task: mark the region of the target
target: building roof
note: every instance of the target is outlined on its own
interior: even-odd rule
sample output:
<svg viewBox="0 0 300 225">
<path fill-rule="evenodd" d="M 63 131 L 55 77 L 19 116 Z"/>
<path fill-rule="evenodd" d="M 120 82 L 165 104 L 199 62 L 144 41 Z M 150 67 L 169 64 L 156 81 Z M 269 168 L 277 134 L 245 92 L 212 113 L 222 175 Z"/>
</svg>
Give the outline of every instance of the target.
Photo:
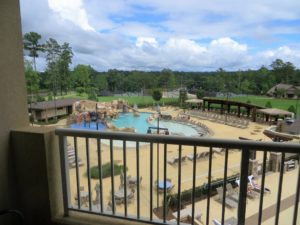
<svg viewBox="0 0 300 225">
<path fill-rule="evenodd" d="M 270 94 L 275 93 L 276 89 L 278 89 L 276 90 L 282 89 L 286 91 L 291 90 L 289 91 L 293 90 L 293 91 L 297 89 L 299 89 L 299 87 L 293 85 L 285 84 L 279 83 L 281 84 L 278 84 L 272 87 L 267 93 L 268 94 Z"/>
<path fill-rule="evenodd" d="M 294 114 L 288 111 L 283 110 L 275 108 L 267 108 L 265 109 L 259 109 L 258 112 L 262 112 L 261 113 L 273 116 L 291 116 Z"/>
<path fill-rule="evenodd" d="M 232 100 L 222 99 L 218 98 L 214 98 L 204 97 L 203 100 L 213 104 L 222 104 L 227 105 L 238 106 L 250 108 L 263 109 L 267 107 L 265 107 L 249 103 L 243 102 Z"/>
<path fill-rule="evenodd" d="M 31 109 L 37 110 L 54 109 L 56 105 L 56 108 L 64 107 L 68 106 L 72 106 L 74 102 L 79 101 L 79 99 L 57 99 L 56 102 L 54 100 L 48 101 L 46 101 L 34 103 L 31 104 Z M 30 108 L 30 104 L 28 104 L 28 108 Z"/>
</svg>

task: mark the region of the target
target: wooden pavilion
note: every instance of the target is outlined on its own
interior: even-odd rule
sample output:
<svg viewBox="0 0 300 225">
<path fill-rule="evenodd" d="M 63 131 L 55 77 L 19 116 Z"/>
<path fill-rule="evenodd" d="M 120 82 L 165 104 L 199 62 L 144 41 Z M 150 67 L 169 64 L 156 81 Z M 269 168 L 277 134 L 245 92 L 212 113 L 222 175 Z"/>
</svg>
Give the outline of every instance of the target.
<svg viewBox="0 0 300 225">
<path fill-rule="evenodd" d="M 279 117 L 280 118 L 290 117 L 294 114 L 291 112 L 275 108 L 267 108 L 265 109 L 260 109 L 256 112 L 259 114 L 262 114 L 265 119 L 266 122 L 272 121 L 273 118 L 276 123 Z"/>
</svg>

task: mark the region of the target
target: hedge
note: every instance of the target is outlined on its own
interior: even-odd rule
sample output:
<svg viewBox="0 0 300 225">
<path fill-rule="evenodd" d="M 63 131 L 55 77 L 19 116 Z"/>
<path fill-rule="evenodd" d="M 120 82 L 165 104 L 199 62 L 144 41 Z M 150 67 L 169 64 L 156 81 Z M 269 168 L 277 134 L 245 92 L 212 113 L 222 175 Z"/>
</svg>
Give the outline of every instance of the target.
<svg viewBox="0 0 300 225">
<path fill-rule="evenodd" d="M 112 177 L 111 176 L 111 165 L 110 163 L 106 163 L 102 165 L 102 178 Z M 93 179 L 99 179 L 99 170 L 98 166 L 94 166 L 90 168 L 91 178 Z M 114 164 L 114 176 L 119 175 L 120 175 L 123 170 L 123 165 L 119 165 L 115 163 Z M 128 170 L 128 168 L 125 169 Z"/>
<path fill-rule="evenodd" d="M 203 185 L 196 187 L 195 188 L 195 199 L 200 200 L 206 198 L 208 189 L 208 185 L 209 184 L 205 183 Z M 188 189 L 190 190 L 186 190 L 181 193 L 181 200 L 182 204 L 191 204 L 192 202 L 192 189 Z M 177 208 L 178 200 L 178 194 L 171 194 L 167 195 L 167 201 L 169 205 L 170 208 Z M 218 178 L 220 179 L 213 180 L 211 183 L 211 195 L 215 195 L 217 192 L 216 193 L 216 188 L 223 186 L 223 178 Z M 235 182 L 239 177 L 239 173 L 235 175 L 229 176 L 227 179 L 227 183 L 231 183 L 235 188 L 236 184 Z"/>
</svg>

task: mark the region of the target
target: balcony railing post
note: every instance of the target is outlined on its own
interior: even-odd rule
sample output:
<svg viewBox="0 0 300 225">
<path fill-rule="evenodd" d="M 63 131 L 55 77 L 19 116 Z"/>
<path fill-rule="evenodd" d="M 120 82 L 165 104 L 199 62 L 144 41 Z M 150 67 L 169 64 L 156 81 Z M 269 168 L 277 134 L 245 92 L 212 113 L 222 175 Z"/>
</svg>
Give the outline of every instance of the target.
<svg viewBox="0 0 300 225">
<path fill-rule="evenodd" d="M 250 152 L 249 149 L 245 148 L 246 149 L 242 149 L 241 166 L 240 173 L 241 171 L 240 178 L 240 188 L 239 193 L 238 212 L 238 216 L 237 214 L 238 220 L 238 224 L 240 225 L 244 225 L 245 223 L 246 208 L 247 196 L 248 181 L 249 161 Z"/>
<path fill-rule="evenodd" d="M 62 183 L 63 199 L 64 215 L 67 216 L 68 216 L 69 212 L 70 200 L 70 186 L 68 170 L 69 167 L 68 163 L 67 148 L 67 140 L 65 136 L 61 135 L 59 135 L 59 147 L 60 153 L 61 169 Z"/>
<path fill-rule="evenodd" d="M 245 225 L 246 219 L 246 202 L 248 185 L 249 165 L 249 161 L 250 151 L 254 149 L 264 152 L 263 165 L 263 174 L 266 170 L 266 158 L 267 152 L 271 151 L 283 153 L 279 191 L 281 193 L 283 174 L 284 152 L 296 153 L 299 154 L 299 145 L 278 143 L 265 143 L 249 141 L 241 141 L 201 138 L 150 135 L 132 134 L 117 132 L 117 133 L 97 131 L 98 132 L 67 129 L 57 129 L 56 133 L 59 139 L 63 199 L 64 215 L 67 216 L 73 211 L 82 213 L 91 214 L 133 221 L 137 221 L 155 224 L 165 224 L 170 222 L 167 209 L 167 189 L 168 167 L 167 163 L 168 153 L 167 145 L 174 145 L 179 146 L 179 159 L 182 155 L 182 146 L 186 146 L 194 147 L 193 162 L 192 186 L 193 190 L 192 209 L 192 219 L 195 218 L 195 186 L 198 182 L 196 173 L 198 162 L 196 165 L 197 148 L 209 147 L 208 175 L 207 194 L 207 215 L 205 219 L 207 225 L 211 219 L 210 212 L 210 201 L 212 172 L 213 147 L 221 147 L 226 149 L 225 155 L 223 197 L 226 195 L 227 169 L 230 170 L 232 166 L 228 160 L 228 149 L 241 149 L 240 180 L 240 185 L 239 200 L 237 213 L 238 225 Z M 137 202 L 136 207 L 137 217 L 128 213 L 126 207 L 127 206 L 126 165 L 128 165 L 126 153 L 126 142 L 136 142 L 136 167 L 132 164 L 132 168 L 136 169 L 137 181 L 141 177 L 140 172 L 143 176 L 148 173 L 142 165 L 142 155 L 139 153 L 142 148 L 141 142 L 150 143 L 150 208 L 148 212 L 150 213 L 150 221 L 139 214 L 144 214 L 144 210 L 140 212 L 140 204 L 145 201 L 140 202 L 145 196 L 140 193 L 140 187 L 138 183 L 137 188 Z M 74 207 L 73 198 L 70 191 L 71 189 L 78 199 L 78 204 L 80 204 L 80 185 L 81 177 L 79 172 L 79 151 L 78 147 L 82 145 L 81 154 L 86 150 L 87 161 L 87 168 L 83 166 L 82 170 L 89 172 L 90 164 L 90 154 L 94 146 L 89 146 L 88 139 L 97 138 L 97 148 L 100 190 L 100 211 L 91 206 L 92 196 L 91 180 L 88 181 L 89 191 L 89 208 Z M 121 214 L 116 212 L 115 191 L 115 182 L 113 162 L 115 157 L 119 158 L 122 153 L 114 152 L 114 141 L 123 141 L 123 153 L 125 188 L 124 192 L 125 200 L 125 213 Z M 154 167 L 159 167 L 159 157 L 155 163 L 154 156 L 154 143 L 158 145 L 157 152 L 157 158 L 159 156 L 159 145 L 164 145 L 161 154 L 161 179 L 163 183 L 162 205 L 160 212 L 163 216 L 162 220 L 153 219 L 153 191 Z M 102 191 L 102 167 L 103 159 L 101 153 L 101 140 L 106 139 L 109 144 L 105 147 L 108 151 L 102 155 L 111 162 L 110 168 L 111 176 L 108 181 L 106 189 L 111 187 L 111 199 L 107 212 L 104 210 L 103 199 L 108 199 L 108 194 L 103 196 Z M 74 143 L 76 167 L 76 183 L 73 175 L 70 179 L 70 173 L 67 143 L 69 137 L 74 139 Z M 293 225 L 296 225 L 300 192 L 299 188 L 300 184 L 300 168 L 299 170 L 293 220 Z M 187 172 L 180 161 L 178 164 L 178 196 L 181 197 L 182 188 L 181 183 L 183 176 L 182 172 Z M 259 217 L 258 221 L 262 221 L 263 205 L 263 193 L 260 198 L 259 207 Z M 222 225 L 225 220 L 225 198 L 223 198 L 222 213 Z M 183 214 L 178 207 L 177 211 L 178 223 Z M 280 211 L 280 205 L 277 203 L 277 215 Z M 262 189 L 264 189 L 264 173 L 262 179 Z M 77 140 L 81 139 L 81 143 L 77 144 Z M 157 178 L 157 186 L 159 183 L 159 175 Z M 84 147 L 84 139 L 86 142 L 86 149 Z M 108 212 L 111 207 L 112 214 Z M 281 200 L 280 195 L 276 199 Z M 72 180 L 72 187 L 69 185 Z M 276 220 L 279 221 L 279 214 Z M 86 175 L 89 179 L 90 174 Z"/>
</svg>

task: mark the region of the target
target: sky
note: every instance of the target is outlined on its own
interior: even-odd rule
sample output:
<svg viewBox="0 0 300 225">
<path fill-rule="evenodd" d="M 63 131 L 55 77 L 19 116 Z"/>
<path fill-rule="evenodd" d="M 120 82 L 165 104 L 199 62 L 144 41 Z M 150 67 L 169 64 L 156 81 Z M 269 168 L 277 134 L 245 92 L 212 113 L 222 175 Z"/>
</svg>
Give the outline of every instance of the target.
<svg viewBox="0 0 300 225">
<path fill-rule="evenodd" d="M 71 67 L 81 64 L 87 64 L 99 71 L 106 71 L 110 69 L 129 70 L 160 70 L 167 68 L 178 71 L 214 71 L 220 68 L 230 71 L 253 69 L 258 69 L 263 65 L 268 67 L 277 58 L 294 63 L 296 67 L 300 68 L 300 0 L 294 0 L 283 1 L 279 0 L 187 0 L 48 0 L 20 0 L 23 33 L 32 31 L 42 34 L 42 43 L 51 37 L 57 40 L 61 44 L 66 41 L 71 45 L 74 55 Z M 41 54 L 37 61 L 37 68 L 42 71 L 46 68 L 45 55 Z"/>
</svg>

